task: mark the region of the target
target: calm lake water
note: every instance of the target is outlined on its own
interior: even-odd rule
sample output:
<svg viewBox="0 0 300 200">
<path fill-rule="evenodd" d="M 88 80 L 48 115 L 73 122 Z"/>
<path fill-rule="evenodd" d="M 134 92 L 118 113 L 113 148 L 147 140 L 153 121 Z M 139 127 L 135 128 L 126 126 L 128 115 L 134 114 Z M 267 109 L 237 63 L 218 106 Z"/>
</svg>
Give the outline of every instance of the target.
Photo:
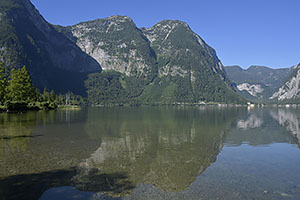
<svg viewBox="0 0 300 200">
<path fill-rule="evenodd" d="M 0 199 L 40 199 L 44 200 L 75 199 L 229 199 L 300 199 L 300 109 L 272 108 L 259 109 L 202 107 L 187 108 L 179 107 L 129 107 L 117 107 L 115 108 L 93 108 L 71 111 L 30 112 L 22 114 L 0 114 Z"/>
</svg>

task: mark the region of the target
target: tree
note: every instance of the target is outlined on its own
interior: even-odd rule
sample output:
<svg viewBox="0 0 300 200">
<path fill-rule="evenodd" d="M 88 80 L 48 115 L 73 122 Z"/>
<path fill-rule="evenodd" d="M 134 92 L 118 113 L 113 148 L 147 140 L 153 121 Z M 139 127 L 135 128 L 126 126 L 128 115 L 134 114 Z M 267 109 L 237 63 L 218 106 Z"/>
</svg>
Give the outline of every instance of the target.
<svg viewBox="0 0 300 200">
<path fill-rule="evenodd" d="M 56 97 L 54 90 L 51 90 L 50 95 L 50 101 L 53 102 L 55 101 Z"/>
<path fill-rule="evenodd" d="M 45 101 L 49 101 L 49 94 L 46 88 L 44 88 L 43 93 L 43 100 Z"/>
<path fill-rule="evenodd" d="M 5 92 L 7 85 L 7 75 L 6 70 L 2 63 L 0 63 L 0 104 L 3 104 L 5 95 L 7 93 Z"/>
<path fill-rule="evenodd" d="M 19 69 L 12 69 L 8 81 L 7 92 L 8 100 L 20 102 L 24 102 L 28 103 L 36 100 L 36 95 L 34 86 L 33 86 L 31 78 L 29 73 L 25 66 L 23 68 Z"/>
<path fill-rule="evenodd" d="M 43 96 L 41 95 L 40 90 L 36 88 L 35 91 L 36 95 L 36 99 L 35 97 L 36 101 L 41 102 L 43 100 Z"/>
</svg>

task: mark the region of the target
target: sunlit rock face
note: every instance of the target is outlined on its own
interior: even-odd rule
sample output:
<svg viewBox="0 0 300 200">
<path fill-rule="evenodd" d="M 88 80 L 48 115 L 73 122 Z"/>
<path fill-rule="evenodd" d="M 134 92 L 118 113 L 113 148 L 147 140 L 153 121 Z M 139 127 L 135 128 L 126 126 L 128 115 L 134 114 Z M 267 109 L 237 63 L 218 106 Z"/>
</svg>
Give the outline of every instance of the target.
<svg viewBox="0 0 300 200">
<path fill-rule="evenodd" d="M 76 43 L 82 50 L 97 60 L 104 70 L 114 70 L 125 74 L 128 76 L 144 77 L 142 76 L 153 76 L 155 73 L 155 55 L 150 47 L 149 41 L 145 38 L 141 32 L 130 18 L 126 16 L 112 16 L 107 18 L 82 23 L 69 27 L 74 37 L 76 37 Z"/>
<path fill-rule="evenodd" d="M 185 63 L 181 63 L 175 60 L 177 56 L 181 57 L 181 51 L 185 54 L 189 53 L 199 57 L 198 64 L 204 67 L 211 68 L 214 73 L 219 73 L 225 80 L 225 74 L 223 66 L 216 54 L 215 50 L 210 47 L 196 34 L 195 34 L 185 22 L 174 20 L 165 20 L 148 29 L 138 29 L 132 20 L 126 16 L 112 16 L 107 18 L 81 23 L 68 28 L 76 39 L 77 45 L 85 52 L 97 60 L 101 65 L 104 70 L 115 70 L 119 72 L 124 73 L 129 76 L 138 76 L 154 70 L 156 70 L 156 60 L 157 56 L 173 60 L 168 64 L 163 64 L 159 69 L 159 76 L 165 76 L 169 75 L 174 76 L 178 75 L 184 77 L 191 75 L 191 69 Z M 187 44 L 184 50 L 178 48 L 176 43 L 180 40 L 187 38 L 195 41 L 195 43 Z M 184 38 L 173 38 L 180 31 L 184 34 Z M 202 57 L 195 52 L 196 47 L 202 53 Z M 158 62 L 162 61 L 158 59 Z"/>
<path fill-rule="evenodd" d="M 272 99 L 276 99 L 280 101 L 286 100 L 295 99 L 299 98 L 300 92 L 300 87 L 299 89 L 300 83 L 300 65 L 293 67 L 294 73 L 283 85 L 269 98 Z"/>
<path fill-rule="evenodd" d="M 241 91 L 245 91 L 249 93 L 251 95 L 255 97 L 259 97 L 257 96 L 262 93 L 264 90 L 261 85 L 257 84 L 254 84 L 252 85 L 248 83 L 243 83 L 238 85 L 237 84 L 237 88 Z"/>
</svg>

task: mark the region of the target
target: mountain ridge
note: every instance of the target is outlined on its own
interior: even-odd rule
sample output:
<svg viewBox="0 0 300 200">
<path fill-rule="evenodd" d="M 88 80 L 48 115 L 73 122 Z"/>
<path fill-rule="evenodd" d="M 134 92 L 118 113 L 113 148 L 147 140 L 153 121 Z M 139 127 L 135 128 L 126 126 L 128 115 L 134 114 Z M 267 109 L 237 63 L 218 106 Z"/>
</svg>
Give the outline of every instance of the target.
<svg viewBox="0 0 300 200">
<path fill-rule="evenodd" d="M 199 76 L 207 80 L 207 76 L 212 78 L 208 85 L 220 85 L 225 84 L 221 87 L 216 86 L 218 91 L 223 91 L 224 99 L 231 95 L 241 100 L 234 92 L 221 62 L 218 58 L 214 49 L 207 45 L 203 39 L 191 30 L 187 23 L 177 20 L 163 20 L 157 23 L 153 27 L 147 28 L 138 28 L 130 17 L 117 15 L 105 18 L 79 23 L 65 28 L 68 30 L 60 30 L 64 32 L 70 31 L 75 38 L 78 46 L 85 52 L 93 57 L 94 59 L 99 61 L 104 70 L 113 70 L 131 77 L 139 78 L 144 76 L 145 80 L 141 86 L 144 87 L 140 93 L 132 96 L 140 96 L 139 100 L 143 101 L 158 102 L 171 102 L 167 99 L 172 99 L 172 101 L 183 101 L 194 102 L 206 100 L 213 95 L 215 96 L 208 101 L 224 101 L 217 94 L 213 94 L 215 89 L 214 87 L 211 91 L 205 91 L 204 83 L 199 83 Z M 157 97 L 154 98 L 149 94 L 155 92 Z M 197 94 L 197 89 L 204 93 L 203 95 Z M 146 69 L 151 69 L 150 76 L 144 72 L 150 72 Z M 179 86 L 186 86 L 183 90 Z M 185 59 L 186 55 L 191 59 Z M 132 74 L 132 68 L 136 73 Z M 125 36 L 120 38 L 115 36 Z M 135 46 L 132 51 L 131 46 Z M 140 64 L 135 62 L 140 60 Z M 132 67 L 127 67 L 129 63 Z M 132 33 L 128 36 L 128 32 Z M 165 88 L 161 86 L 165 84 Z M 105 40 L 104 38 L 110 38 Z M 200 87 L 194 87 L 201 85 Z"/>
<path fill-rule="evenodd" d="M 129 16 L 113 16 L 103 19 L 98 19 L 86 22 L 82 22 L 72 26 L 54 26 L 47 22 L 29 0 L 24 1 L 18 0 L 4 0 L 0 2 L 1 24 L 10 28 L 0 33 L 0 60 L 8 67 L 19 67 L 27 65 L 34 83 L 41 90 L 44 86 L 57 92 L 76 91 L 82 93 L 87 92 L 89 99 L 96 104 L 137 102 L 149 104 L 156 103 L 163 103 L 186 102 L 193 103 L 205 101 L 210 102 L 244 102 L 244 100 L 236 94 L 214 49 L 207 45 L 201 37 L 191 30 L 187 23 L 176 20 L 162 20 L 149 29 L 138 28 Z"/>
<path fill-rule="evenodd" d="M 240 95 L 249 100 L 268 101 L 273 94 L 287 79 L 294 69 L 290 68 L 281 68 L 275 69 L 264 66 L 253 65 L 246 69 L 243 69 L 239 66 L 226 66 L 225 68 L 227 72 L 228 77 L 232 80 L 232 82 L 236 84 Z"/>
</svg>

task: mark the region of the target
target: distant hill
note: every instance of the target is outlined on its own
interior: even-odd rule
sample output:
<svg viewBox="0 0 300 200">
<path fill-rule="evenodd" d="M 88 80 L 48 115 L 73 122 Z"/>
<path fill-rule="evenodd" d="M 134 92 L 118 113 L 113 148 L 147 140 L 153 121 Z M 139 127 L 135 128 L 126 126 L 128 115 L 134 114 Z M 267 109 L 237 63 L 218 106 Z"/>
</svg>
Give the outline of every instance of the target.
<svg viewBox="0 0 300 200">
<path fill-rule="evenodd" d="M 287 68 L 273 69 L 268 67 L 262 66 L 251 66 L 247 69 L 243 69 L 239 66 L 226 66 L 225 69 L 229 78 L 230 78 L 232 82 L 236 84 L 236 85 L 239 90 L 240 95 L 250 100 L 260 100 L 267 101 L 273 94 L 287 79 L 293 70 L 291 68 Z"/>
</svg>

